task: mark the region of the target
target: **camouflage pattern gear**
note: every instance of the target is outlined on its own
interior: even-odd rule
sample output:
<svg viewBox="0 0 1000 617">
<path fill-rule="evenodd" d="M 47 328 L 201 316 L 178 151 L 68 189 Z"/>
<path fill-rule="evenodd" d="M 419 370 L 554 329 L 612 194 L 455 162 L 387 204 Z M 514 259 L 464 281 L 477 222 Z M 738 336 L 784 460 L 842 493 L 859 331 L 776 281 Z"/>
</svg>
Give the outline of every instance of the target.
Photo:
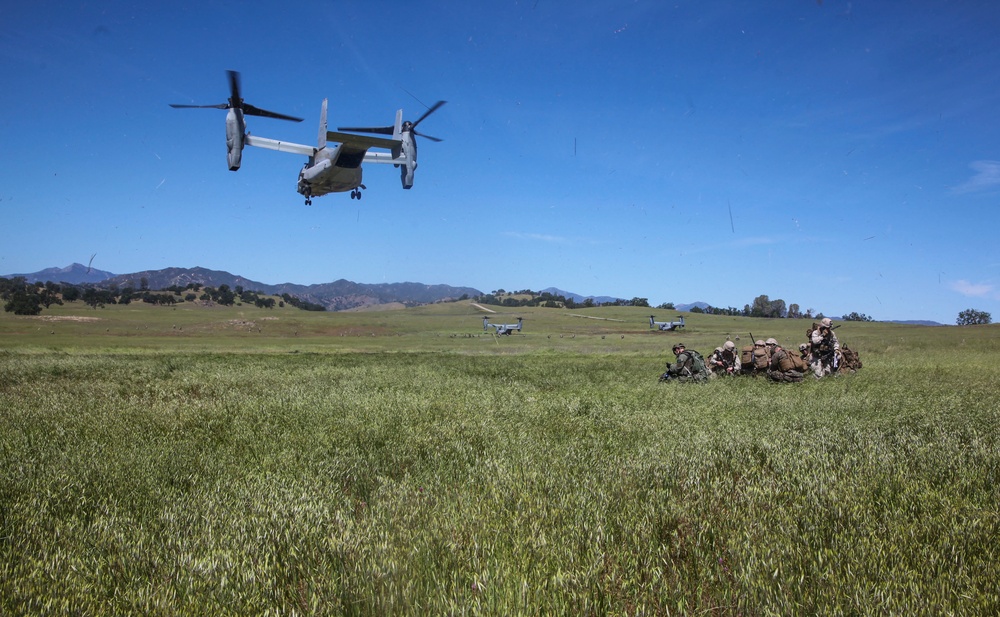
<svg viewBox="0 0 1000 617">
<path fill-rule="evenodd" d="M 741 358 L 735 351 L 735 344 L 733 347 L 724 349 L 722 356 L 724 362 L 726 363 L 727 369 L 731 368 L 731 373 L 735 374 L 739 372 L 741 368 Z"/>
<path fill-rule="evenodd" d="M 800 372 L 792 370 L 784 372 L 778 371 L 769 371 L 767 372 L 768 378 L 772 381 L 786 383 L 796 383 L 804 381 L 804 374 Z"/>
<path fill-rule="evenodd" d="M 759 345 L 744 347 L 740 358 L 741 362 L 740 371 L 744 374 L 754 375 L 755 373 L 766 371 L 769 361 L 769 356 L 766 348 L 761 340 Z"/>
<path fill-rule="evenodd" d="M 801 382 L 803 379 L 803 371 L 798 369 L 794 356 L 790 354 L 784 349 L 779 346 L 775 345 L 771 356 L 767 373 L 768 377 L 773 381 L 782 382 Z"/>
<path fill-rule="evenodd" d="M 840 361 L 838 365 L 838 371 L 855 371 L 862 368 L 862 362 L 857 352 L 844 345 L 839 351 Z"/>
<path fill-rule="evenodd" d="M 838 353 L 840 346 L 835 332 L 830 328 L 821 324 L 810 334 L 811 367 L 815 377 L 818 378 L 835 373 L 838 369 Z"/>
<path fill-rule="evenodd" d="M 739 356 L 738 357 L 734 350 L 735 345 L 728 341 L 725 346 L 716 348 L 715 352 L 708 358 L 707 365 L 709 370 L 713 376 L 724 375 L 731 375 L 739 372 L 741 364 Z"/>
<path fill-rule="evenodd" d="M 696 351 L 683 349 L 677 354 L 675 363 L 668 364 L 667 371 L 661 376 L 660 380 L 662 381 L 675 379 L 681 381 L 703 381 L 709 378 L 709 372 L 707 368 L 703 357 Z"/>
</svg>

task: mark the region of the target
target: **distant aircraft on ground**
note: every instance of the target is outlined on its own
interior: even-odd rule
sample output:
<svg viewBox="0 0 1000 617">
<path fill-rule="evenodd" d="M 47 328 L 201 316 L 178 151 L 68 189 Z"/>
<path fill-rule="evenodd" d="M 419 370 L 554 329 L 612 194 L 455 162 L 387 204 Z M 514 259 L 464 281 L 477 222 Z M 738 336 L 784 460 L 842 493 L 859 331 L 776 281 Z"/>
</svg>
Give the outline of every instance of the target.
<svg viewBox="0 0 1000 617">
<path fill-rule="evenodd" d="M 483 329 L 487 331 L 489 327 L 495 328 L 497 335 L 510 335 L 514 331 L 522 331 L 522 322 L 523 318 L 518 318 L 516 324 L 499 324 L 489 323 L 489 317 L 483 317 Z"/>
<path fill-rule="evenodd" d="M 683 316 L 678 316 L 678 321 L 664 322 L 656 322 L 653 315 L 649 316 L 650 329 L 657 329 L 661 331 L 673 331 L 684 326 L 685 324 Z"/>
</svg>

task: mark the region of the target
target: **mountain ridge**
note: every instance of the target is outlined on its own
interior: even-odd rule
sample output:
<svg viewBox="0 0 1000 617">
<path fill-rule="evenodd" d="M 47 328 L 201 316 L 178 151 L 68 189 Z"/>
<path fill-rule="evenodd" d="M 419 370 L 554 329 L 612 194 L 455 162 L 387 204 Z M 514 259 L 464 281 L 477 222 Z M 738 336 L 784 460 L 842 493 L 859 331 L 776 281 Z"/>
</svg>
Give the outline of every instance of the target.
<svg viewBox="0 0 1000 617">
<path fill-rule="evenodd" d="M 23 273 L 4 275 L 4 278 L 24 277 L 28 282 L 45 282 L 49 281 L 74 284 L 96 284 L 117 275 L 113 273 L 92 268 L 75 262 L 65 267 L 51 267 L 32 273 Z"/>
<path fill-rule="evenodd" d="M 73 264 L 64 268 L 49 268 L 35 273 L 7 275 L 3 278 L 23 277 L 30 282 L 54 281 L 71 284 L 91 284 L 105 288 L 111 287 L 158 290 L 176 286 L 184 288 L 191 284 L 214 287 L 226 285 L 233 289 L 239 287 L 272 295 L 287 294 L 312 303 L 320 304 L 328 310 L 338 311 L 390 303 L 399 303 L 410 306 L 469 296 L 483 295 L 481 291 L 470 287 L 458 287 L 442 284 L 432 285 L 411 282 L 370 284 L 358 283 L 341 279 L 328 283 L 305 285 L 290 283 L 268 284 L 224 271 L 210 269 L 199 266 L 192 268 L 171 267 L 158 270 L 147 270 L 124 274 L 117 274 L 89 269 L 79 264 Z"/>
<path fill-rule="evenodd" d="M 131 287 L 142 290 L 144 278 L 147 289 L 156 290 L 176 286 L 184 288 L 191 284 L 215 287 L 226 285 L 273 295 L 287 294 L 309 302 L 321 305 L 328 310 L 340 311 L 394 303 L 412 306 L 471 296 L 481 296 L 485 293 L 472 287 L 459 287 L 443 284 L 430 285 L 414 282 L 367 284 L 340 279 L 332 282 L 306 285 L 293 283 L 267 284 L 225 271 L 214 270 L 198 266 L 191 268 L 170 267 L 158 270 L 147 270 L 126 274 L 116 274 L 75 263 L 65 267 L 51 267 L 32 273 L 0 275 L 4 278 L 24 277 L 29 283 L 50 281 L 75 285 L 83 284 L 104 287 Z M 549 286 L 539 292 L 562 296 L 580 304 L 589 299 L 600 304 L 617 302 L 620 298 L 609 296 L 586 296 Z M 703 309 L 708 307 L 709 303 L 699 302 L 675 304 L 675 311 L 687 312 L 696 307 Z M 882 320 L 891 323 L 936 326 L 944 324 L 929 320 Z"/>
</svg>

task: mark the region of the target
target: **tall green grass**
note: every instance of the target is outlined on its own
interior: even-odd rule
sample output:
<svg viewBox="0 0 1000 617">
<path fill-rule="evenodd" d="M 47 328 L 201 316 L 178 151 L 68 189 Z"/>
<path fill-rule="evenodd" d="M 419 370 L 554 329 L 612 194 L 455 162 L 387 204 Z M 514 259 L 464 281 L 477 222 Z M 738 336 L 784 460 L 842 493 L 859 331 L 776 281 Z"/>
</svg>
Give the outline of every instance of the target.
<svg viewBox="0 0 1000 617">
<path fill-rule="evenodd" d="M 657 365 L 642 356 L 379 354 L 4 354 L 0 355 L 0 524 L 0 608 L 10 614 L 248 614 L 519 613 L 774 614 L 993 614 L 1000 610 L 998 552 L 997 372 L 987 361 L 934 377 L 921 361 L 875 362 L 853 376 L 789 386 L 739 378 L 704 384 L 656 384 Z"/>
<path fill-rule="evenodd" d="M 878 326 L 854 330 L 866 368 L 840 378 L 781 385 L 758 379 L 724 379 L 705 384 L 658 384 L 664 339 L 584 331 L 559 338 L 562 317 L 552 313 L 550 330 L 498 340 L 381 332 L 366 353 L 345 353 L 355 342 L 278 341 L 235 346 L 228 331 L 216 332 L 195 351 L 169 337 L 145 349 L 82 343 L 69 351 L 47 348 L 45 334 L 0 351 L 0 612 L 7 614 L 743 614 L 1000 614 L 1000 450 L 996 329 L 919 329 Z M 717 340 L 729 324 L 707 320 L 684 340 Z M 82 335 L 101 339 L 112 322 Z"/>
</svg>

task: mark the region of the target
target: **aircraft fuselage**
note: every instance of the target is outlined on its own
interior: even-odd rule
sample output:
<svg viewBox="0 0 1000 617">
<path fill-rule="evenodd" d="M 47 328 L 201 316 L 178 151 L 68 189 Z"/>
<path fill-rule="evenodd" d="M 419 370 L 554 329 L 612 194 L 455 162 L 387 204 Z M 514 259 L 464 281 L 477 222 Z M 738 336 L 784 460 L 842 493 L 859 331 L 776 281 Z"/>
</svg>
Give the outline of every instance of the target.
<svg viewBox="0 0 1000 617">
<path fill-rule="evenodd" d="M 361 164 L 364 158 L 364 152 L 359 157 L 348 153 L 342 154 L 342 144 L 326 148 L 316 153 L 316 158 L 311 165 L 307 165 L 300 173 L 297 190 L 301 195 L 317 197 L 330 193 L 352 191 L 362 185 L 362 169 Z"/>
</svg>

